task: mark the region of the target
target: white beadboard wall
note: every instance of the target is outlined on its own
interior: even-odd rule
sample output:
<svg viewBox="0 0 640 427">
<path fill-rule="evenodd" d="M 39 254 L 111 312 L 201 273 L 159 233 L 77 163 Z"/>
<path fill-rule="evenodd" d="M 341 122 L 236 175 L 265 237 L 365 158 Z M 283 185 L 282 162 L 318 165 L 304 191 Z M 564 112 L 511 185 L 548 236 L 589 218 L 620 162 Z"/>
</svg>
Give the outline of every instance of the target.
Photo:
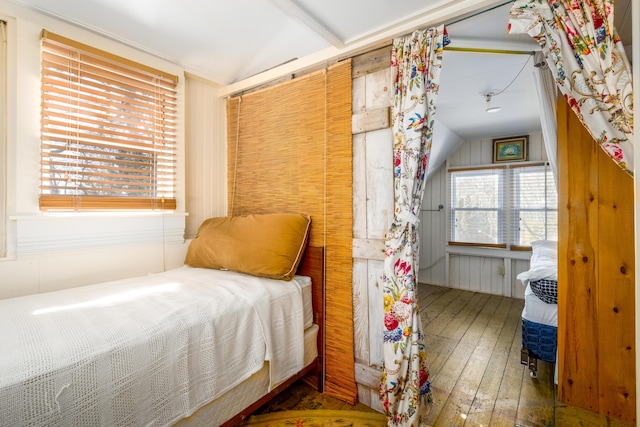
<svg viewBox="0 0 640 427">
<path fill-rule="evenodd" d="M 446 208 L 439 209 L 440 204 L 445 208 L 447 204 L 446 165 L 442 164 L 426 183 L 421 212 L 419 229 L 420 233 L 420 245 L 419 262 L 420 268 L 418 278 L 419 282 L 446 286 L 446 262 L 445 245 L 447 240 L 446 219 Z"/>
<path fill-rule="evenodd" d="M 227 147 L 225 134 L 226 126 L 226 117 L 225 100 L 218 98 L 218 88 L 211 83 L 188 74 L 186 78 L 186 166 L 186 210 L 189 214 L 186 222 L 185 239 L 192 239 L 196 234 L 199 226 L 207 218 L 218 216 L 226 216 L 227 210 Z"/>
<path fill-rule="evenodd" d="M 448 167 L 491 165 L 493 157 L 493 138 L 485 138 L 483 139 L 471 140 L 465 141 L 458 151 L 451 155 L 448 159 Z M 541 132 L 529 134 L 529 161 L 548 161 Z M 494 138 L 500 138 L 514 136 L 520 135 L 507 135 L 501 136 L 499 135 Z"/>
<path fill-rule="evenodd" d="M 440 168 L 426 184 L 421 219 L 421 244 L 419 282 L 420 282 L 520 298 L 524 298 L 524 288 L 516 277 L 519 273 L 528 269 L 530 253 L 489 249 L 451 247 L 447 246 L 448 236 L 447 218 L 449 214 L 447 168 L 452 167 L 491 165 L 493 155 L 493 138 L 466 140 L 461 147 L 448 158 L 446 165 Z M 541 133 L 529 134 L 529 161 L 546 161 L 547 157 Z M 446 207 L 441 211 L 432 211 L 442 204 Z"/>
</svg>

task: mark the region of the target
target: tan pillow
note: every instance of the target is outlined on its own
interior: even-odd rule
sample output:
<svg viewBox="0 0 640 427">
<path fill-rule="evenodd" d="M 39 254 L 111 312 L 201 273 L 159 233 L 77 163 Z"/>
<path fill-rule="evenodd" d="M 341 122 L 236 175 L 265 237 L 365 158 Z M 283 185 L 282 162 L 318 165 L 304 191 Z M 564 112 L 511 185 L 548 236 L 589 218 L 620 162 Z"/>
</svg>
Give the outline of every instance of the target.
<svg viewBox="0 0 640 427">
<path fill-rule="evenodd" d="M 186 255 L 185 264 L 195 267 L 230 270 L 268 278 L 290 280 L 295 273 L 305 248 L 311 220 L 308 216 L 297 214 L 264 214 L 244 216 L 211 218 L 204 221 L 201 225 L 196 236 L 190 244 Z"/>
</svg>

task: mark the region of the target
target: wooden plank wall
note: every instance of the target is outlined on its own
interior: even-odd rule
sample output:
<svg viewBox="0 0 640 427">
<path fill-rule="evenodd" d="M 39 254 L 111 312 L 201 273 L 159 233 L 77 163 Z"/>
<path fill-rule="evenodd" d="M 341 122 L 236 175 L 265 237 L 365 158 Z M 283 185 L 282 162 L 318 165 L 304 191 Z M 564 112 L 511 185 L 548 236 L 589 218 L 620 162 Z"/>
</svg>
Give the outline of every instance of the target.
<svg viewBox="0 0 640 427">
<path fill-rule="evenodd" d="M 391 47 L 387 46 L 354 58 L 352 71 L 353 83 L 353 121 L 352 125 L 353 139 L 353 272 L 355 369 L 359 401 L 382 412 L 378 391 L 383 360 L 382 347 L 383 315 L 382 292 L 379 281 L 383 271 L 384 259 L 384 237 L 393 218 L 394 205 L 392 135 L 388 119 L 393 98 L 390 58 Z"/>
<path fill-rule="evenodd" d="M 636 422 L 635 351 L 635 298 L 634 201 L 633 180 L 604 154 L 561 97 L 558 102 L 559 226 L 559 299 L 558 339 L 559 399 L 563 402 L 629 422 Z"/>
</svg>

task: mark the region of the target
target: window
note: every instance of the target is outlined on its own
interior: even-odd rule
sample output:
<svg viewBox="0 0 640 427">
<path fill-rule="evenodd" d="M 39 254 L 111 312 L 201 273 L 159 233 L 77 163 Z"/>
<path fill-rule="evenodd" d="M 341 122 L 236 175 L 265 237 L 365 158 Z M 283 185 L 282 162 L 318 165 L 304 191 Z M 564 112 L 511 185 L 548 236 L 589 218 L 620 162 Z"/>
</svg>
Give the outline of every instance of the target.
<svg viewBox="0 0 640 427">
<path fill-rule="evenodd" d="M 522 167 L 512 168 L 513 202 L 514 233 L 515 237 L 514 244 L 530 246 L 531 242 L 538 240 L 557 240 L 558 213 L 557 208 L 557 194 L 553 177 L 549 167 L 545 165 Z"/>
<path fill-rule="evenodd" d="M 102 210 L 107 209 L 176 209 L 176 95 L 177 77 L 45 31 L 42 35 L 41 82 L 42 98 L 41 121 L 41 182 L 40 209 Z"/>
<path fill-rule="evenodd" d="M 451 173 L 451 197 L 452 241 L 479 244 L 497 245 L 504 242 L 503 217 L 503 202 L 504 168 L 499 169 L 480 169 L 459 171 Z"/>
<path fill-rule="evenodd" d="M 481 168 L 450 170 L 451 201 L 450 232 L 450 244 L 476 245 L 514 249 L 520 246 L 530 246 L 531 242 L 538 240 L 557 240 L 558 215 L 557 210 L 557 194 L 552 173 L 547 165 L 541 164 L 527 165 L 508 165 L 498 168 Z"/>
</svg>

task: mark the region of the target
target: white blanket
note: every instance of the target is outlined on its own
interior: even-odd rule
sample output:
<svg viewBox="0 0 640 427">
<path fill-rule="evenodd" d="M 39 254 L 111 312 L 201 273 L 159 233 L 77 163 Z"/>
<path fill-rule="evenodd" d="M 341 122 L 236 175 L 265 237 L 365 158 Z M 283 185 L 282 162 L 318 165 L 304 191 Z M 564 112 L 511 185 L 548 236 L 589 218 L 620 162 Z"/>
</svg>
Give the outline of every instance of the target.
<svg viewBox="0 0 640 427">
<path fill-rule="evenodd" d="M 182 267 L 165 273 L 0 301 L 0 426 L 43 425 L 94 425 L 125 426 L 168 425 L 188 415 L 258 371 L 266 360 L 270 361 L 272 387 L 303 368 L 303 312 L 300 287 L 295 280 L 290 282 L 262 279 L 238 273 Z"/>
</svg>

